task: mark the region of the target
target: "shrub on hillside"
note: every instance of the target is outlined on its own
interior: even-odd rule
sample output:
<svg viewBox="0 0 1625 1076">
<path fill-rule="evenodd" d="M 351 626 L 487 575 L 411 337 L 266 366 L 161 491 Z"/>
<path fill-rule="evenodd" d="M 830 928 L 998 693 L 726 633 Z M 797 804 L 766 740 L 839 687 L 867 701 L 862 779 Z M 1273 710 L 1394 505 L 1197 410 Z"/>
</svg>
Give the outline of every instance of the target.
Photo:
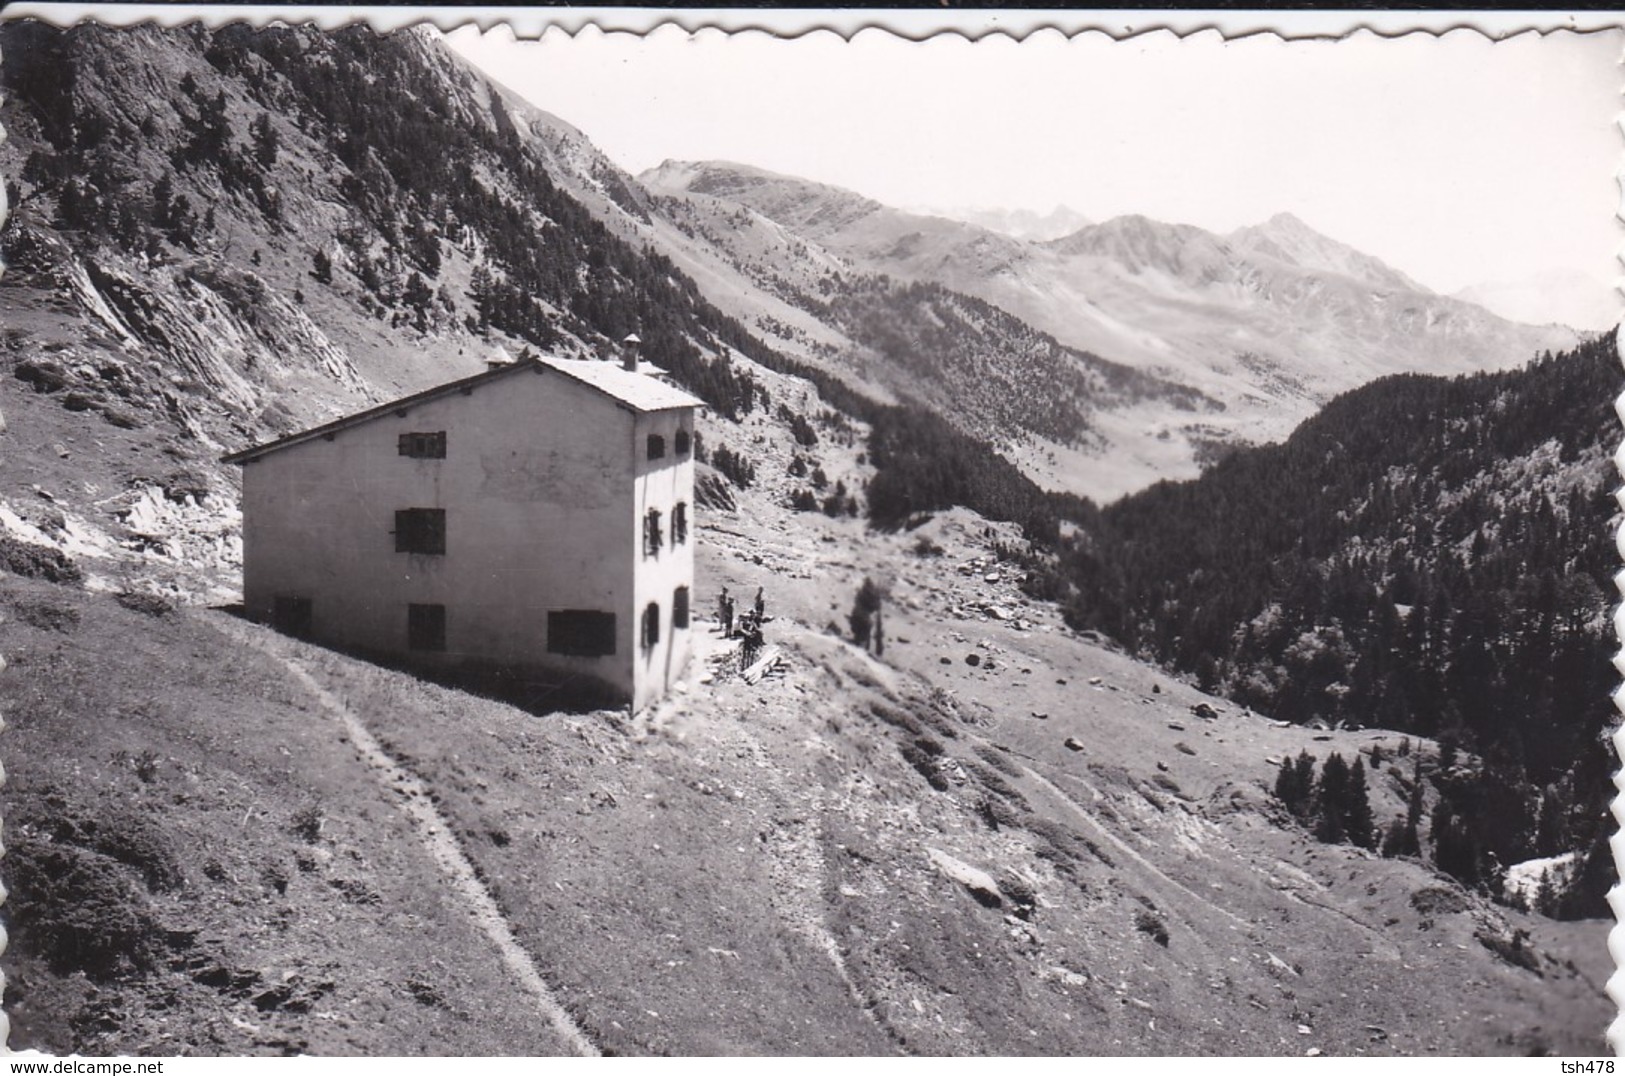
<svg viewBox="0 0 1625 1076">
<path fill-rule="evenodd" d="M 15 602 L 12 607 L 21 621 L 39 629 L 67 634 L 77 629 L 81 621 L 81 615 L 79 609 L 55 602 L 39 601 L 35 602 Z"/>
<path fill-rule="evenodd" d="M 927 536 L 919 535 L 911 551 L 917 556 L 924 557 L 933 557 L 940 556 L 945 552 L 942 547 Z"/>
<path fill-rule="evenodd" d="M 1143 909 L 1137 912 L 1135 926 L 1139 932 L 1149 937 L 1158 944 L 1166 948 L 1169 944 L 1170 937 L 1166 926 L 1160 917 L 1153 911 Z"/>
<path fill-rule="evenodd" d="M 6 877 L 12 892 L 7 902 L 11 927 L 18 945 L 37 954 L 63 975 L 80 972 L 93 981 L 108 981 L 146 973 L 156 967 L 160 931 L 147 896 L 126 867 L 110 856 L 69 844 L 60 844 L 28 833 L 12 839 L 6 855 Z"/>
<path fill-rule="evenodd" d="M 139 592 L 124 591 L 117 594 L 115 599 L 122 607 L 148 616 L 159 617 L 173 612 L 176 606 L 166 599 L 154 594 Z"/>
<path fill-rule="evenodd" d="M 319 805 L 310 804 L 295 812 L 290 821 L 290 831 L 296 836 L 308 843 L 314 843 L 319 839 L 325 820 L 325 814 Z"/>
<path fill-rule="evenodd" d="M 0 571 L 33 578 L 41 578 L 53 583 L 76 584 L 83 582 L 83 573 L 67 554 L 53 548 L 23 541 L 7 535 L 0 535 Z"/>
</svg>

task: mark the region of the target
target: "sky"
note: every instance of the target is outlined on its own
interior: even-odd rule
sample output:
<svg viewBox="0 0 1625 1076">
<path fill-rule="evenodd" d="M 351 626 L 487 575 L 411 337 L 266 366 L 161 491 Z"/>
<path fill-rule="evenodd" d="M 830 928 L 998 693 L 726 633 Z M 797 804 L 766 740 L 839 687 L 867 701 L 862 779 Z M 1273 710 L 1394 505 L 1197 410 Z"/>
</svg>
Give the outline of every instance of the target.
<svg viewBox="0 0 1625 1076">
<path fill-rule="evenodd" d="M 1126 40 L 1043 32 L 1022 40 L 944 35 L 915 43 L 872 29 L 847 40 L 828 32 L 787 39 L 760 33 L 687 32 L 670 25 L 647 35 L 550 30 L 538 41 L 517 42 L 508 31 L 457 30 L 447 37 L 454 48 L 531 102 L 576 126 L 617 163 L 634 173 L 668 160 L 732 160 L 848 188 L 896 207 L 974 207 L 1047 210 L 1063 204 L 1096 221 L 1131 212 L 1222 232 L 1289 211 L 1319 231 L 1381 258 L 1440 293 L 1492 282 L 1584 277 L 1599 290 L 1618 275 L 1621 52 L 1621 33 L 1522 35 L 1495 43 L 1474 31 L 1286 42 L 1267 34 L 1226 43 L 1218 34 L 1146 34 Z"/>
</svg>

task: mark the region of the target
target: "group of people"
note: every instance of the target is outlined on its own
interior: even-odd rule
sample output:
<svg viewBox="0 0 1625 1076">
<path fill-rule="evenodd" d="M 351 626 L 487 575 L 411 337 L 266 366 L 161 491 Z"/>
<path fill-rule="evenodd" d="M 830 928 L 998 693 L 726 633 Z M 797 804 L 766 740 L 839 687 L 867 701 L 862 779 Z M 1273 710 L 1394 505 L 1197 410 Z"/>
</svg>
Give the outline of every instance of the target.
<svg viewBox="0 0 1625 1076">
<path fill-rule="evenodd" d="M 719 621 L 725 638 L 741 638 L 742 666 L 747 667 L 753 663 L 763 647 L 764 641 L 762 628 L 765 620 L 765 605 L 764 588 L 758 586 L 752 607 L 735 621 L 735 602 L 725 585 L 719 597 Z"/>
</svg>

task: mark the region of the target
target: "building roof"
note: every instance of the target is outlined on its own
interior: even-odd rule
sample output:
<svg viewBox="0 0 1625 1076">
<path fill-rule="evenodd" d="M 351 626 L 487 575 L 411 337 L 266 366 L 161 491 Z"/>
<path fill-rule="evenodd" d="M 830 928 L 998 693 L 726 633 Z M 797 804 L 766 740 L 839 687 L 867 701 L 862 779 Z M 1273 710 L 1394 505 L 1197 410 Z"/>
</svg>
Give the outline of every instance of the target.
<svg viewBox="0 0 1625 1076">
<path fill-rule="evenodd" d="M 535 374 L 559 373 L 606 396 L 620 406 L 643 413 L 704 406 L 700 399 L 653 376 L 665 372 L 651 363 L 639 363 L 636 373 L 626 369 L 617 361 L 579 360 L 539 355 L 456 380 L 222 457 L 224 463 L 248 463 L 272 452 L 332 434 L 412 406 L 458 392 L 469 392 L 476 386 L 525 371 Z"/>
</svg>

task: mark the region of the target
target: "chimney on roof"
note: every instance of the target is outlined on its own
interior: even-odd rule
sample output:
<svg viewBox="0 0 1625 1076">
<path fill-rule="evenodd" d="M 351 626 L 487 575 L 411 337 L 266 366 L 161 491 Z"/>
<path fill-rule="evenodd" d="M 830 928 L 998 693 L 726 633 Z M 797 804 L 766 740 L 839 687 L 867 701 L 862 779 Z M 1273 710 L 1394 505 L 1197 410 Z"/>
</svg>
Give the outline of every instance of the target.
<svg viewBox="0 0 1625 1076">
<path fill-rule="evenodd" d="M 625 337 L 622 342 L 622 367 L 629 372 L 636 372 L 638 365 L 638 350 L 641 344 L 641 338 L 635 333 Z"/>
<path fill-rule="evenodd" d="M 513 364 L 513 359 L 502 345 L 496 345 L 488 355 L 485 361 L 488 371 L 503 368 Z"/>
</svg>

